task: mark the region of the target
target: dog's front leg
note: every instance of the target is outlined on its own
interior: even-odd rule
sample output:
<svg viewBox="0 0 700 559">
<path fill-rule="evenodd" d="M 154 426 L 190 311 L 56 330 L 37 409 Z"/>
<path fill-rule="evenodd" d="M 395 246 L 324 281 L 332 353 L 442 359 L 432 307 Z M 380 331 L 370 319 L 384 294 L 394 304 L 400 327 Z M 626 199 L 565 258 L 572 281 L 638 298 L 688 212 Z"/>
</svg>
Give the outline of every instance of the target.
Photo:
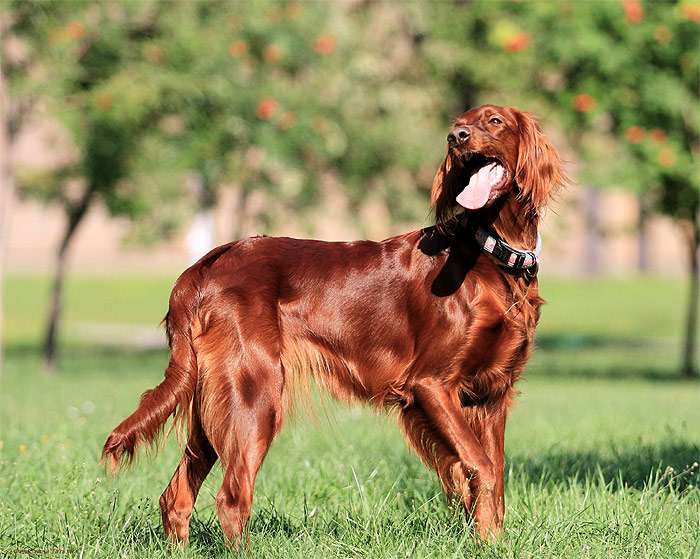
<svg viewBox="0 0 700 559">
<path fill-rule="evenodd" d="M 480 417 L 476 426 L 479 433 L 479 437 L 483 448 L 493 465 L 497 479 L 496 484 L 495 496 L 498 524 L 502 527 L 505 512 L 504 477 L 504 448 L 505 430 L 507 409 L 503 408 L 491 413 L 487 413 L 484 417 Z"/>
<path fill-rule="evenodd" d="M 471 495 L 474 499 L 474 519 L 478 533 L 482 538 L 494 537 L 499 531 L 499 526 L 496 500 L 497 476 L 494 466 L 476 435 L 463 414 L 457 397 L 449 392 L 439 381 L 431 378 L 425 378 L 417 381 L 413 388 L 415 403 L 421 408 L 436 430 L 457 456 L 470 476 Z M 470 503 L 466 502 L 464 506 L 468 507 Z"/>
</svg>

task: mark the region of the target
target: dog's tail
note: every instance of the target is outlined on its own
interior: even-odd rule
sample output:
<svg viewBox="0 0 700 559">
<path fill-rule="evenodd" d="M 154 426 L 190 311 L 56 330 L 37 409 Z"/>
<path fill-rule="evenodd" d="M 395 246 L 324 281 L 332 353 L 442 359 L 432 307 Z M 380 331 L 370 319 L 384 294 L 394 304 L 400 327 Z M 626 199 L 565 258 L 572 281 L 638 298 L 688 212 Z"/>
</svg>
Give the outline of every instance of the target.
<svg viewBox="0 0 700 559">
<path fill-rule="evenodd" d="M 197 383 L 197 365 L 196 356 L 192 344 L 192 328 L 199 304 L 199 292 L 193 279 L 194 271 L 191 267 L 177 281 L 170 298 L 169 310 L 164 319 L 171 356 L 162 382 L 142 395 L 137 409 L 114 429 L 106 440 L 102 453 L 102 459 L 114 470 L 123 462 L 130 463 L 133 459 L 136 448 L 142 443 L 153 443 L 160 433 L 167 420 L 173 414 L 175 418 L 174 425 L 182 429 L 187 425 L 191 411 L 191 404 Z"/>
</svg>

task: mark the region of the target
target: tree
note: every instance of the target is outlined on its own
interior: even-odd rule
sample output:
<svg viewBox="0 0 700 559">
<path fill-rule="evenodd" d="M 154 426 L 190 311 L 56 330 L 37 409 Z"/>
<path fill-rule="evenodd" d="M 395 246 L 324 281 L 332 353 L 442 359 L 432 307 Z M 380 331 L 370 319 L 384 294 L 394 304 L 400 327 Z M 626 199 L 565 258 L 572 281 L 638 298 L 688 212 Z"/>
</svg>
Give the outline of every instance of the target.
<svg viewBox="0 0 700 559">
<path fill-rule="evenodd" d="M 10 198 L 14 190 L 14 183 L 10 160 L 10 152 L 11 142 L 9 126 L 8 105 L 8 98 L 4 67 L 0 60 L 0 111 L 3 111 L 0 115 L 0 375 L 2 371 L 4 359 L 3 331 L 4 315 L 4 264 L 6 229 L 6 220 L 8 213 L 8 206 Z"/>
<path fill-rule="evenodd" d="M 157 173 L 153 173 L 144 188 L 132 189 L 127 179 L 136 175 L 147 176 L 150 169 L 143 165 L 145 152 L 149 152 L 149 126 L 158 108 L 159 88 L 167 87 L 167 80 L 153 74 L 141 55 L 144 44 L 157 29 L 158 10 L 163 6 L 155 2 L 119 5 L 80 3 L 40 3 L 18 3 L 15 7 L 15 25 L 12 32 L 26 43 L 31 52 L 33 66 L 28 74 L 26 87 L 41 91 L 39 98 L 51 114 L 62 122 L 71 135 L 75 155 L 72 161 L 42 176 L 20 176 L 20 193 L 62 206 L 66 217 L 64 233 L 58 245 L 49 311 L 43 345 L 43 352 L 47 369 L 52 370 L 55 365 L 58 333 L 68 252 L 75 234 L 91 207 L 100 200 L 111 215 L 137 219 L 157 208 L 160 200 L 167 196 L 159 189 L 168 181 L 156 181 Z"/>
<path fill-rule="evenodd" d="M 646 2 L 627 0 L 616 2 L 497 2 L 477 0 L 469 3 L 444 3 L 431 14 L 429 39 L 441 46 L 430 51 L 438 77 L 450 85 L 452 103 L 459 106 L 472 105 L 488 96 L 496 100 L 507 96 L 506 103 L 541 109 L 566 132 L 569 142 L 582 160 L 585 180 L 603 185 L 624 185 L 639 195 L 643 212 L 657 211 L 670 217 L 678 223 L 686 238 L 690 286 L 681 370 L 686 375 L 696 375 L 695 342 L 697 338 L 699 182 L 698 161 L 700 126 L 700 52 L 697 47 L 700 36 L 700 5 L 695 0 L 676 2 Z"/>
<path fill-rule="evenodd" d="M 27 116 L 31 111 L 37 98 L 29 86 L 28 71 L 30 64 L 27 49 L 14 33 L 18 29 L 25 29 L 31 26 L 30 20 L 26 5 L 12 5 L 0 10 L 0 372 L 2 368 L 4 351 L 2 327 L 4 314 L 4 263 L 9 205 L 15 193 L 15 176 L 11 158 L 13 145 Z"/>
<path fill-rule="evenodd" d="M 319 185 L 327 176 L 335 176 L 356 208 L 368 191 L 382 187 L 394 217 L 413 216 L 417 177 L 424 169 L 422 154 L 426 142 L 420 126 L 406 126 L 404 100 L 415 105 L 414 122 L 429 123 L 430 91 L 424 88 L 420 64 L 404 53 L 387 53 L 387 47 L 398 40 L 414 49 L 420 44 L 398 7 L 388 12 L 386 29 L 376 34 L 365 27 L 373 6 L 341 9 L 325 4 L 277 3 L 248 3 L 234 6 L 212 0 L 205 2 L 98 4 L 86 2 L 16 2 L 10 5 L 14 23 L 12 33 L 27 44 L 32 58 L 21 87 L 32 90 L 50 115 L 59 119 L 71 134 L 74 156 L 71 162 L 42 175 L 21 174 L 20 193 L 63 207 L 67 225 L 58 247 L 49 314 L 44 341 L 44 358 L 50 369 L 55 363 L 67 258 L 74 235 L 92 206 L 102 203 L 110 215 L 129 217 L 140 240 L 156 240 L 173 232 L 195 206 L 214 204 L 222 186 L 234 178 L 243 184 L 243 194 L 258 189 L 266 190 L 269 203 L 261 220 L 271 219 L 289 209 L 299 213 L 319 200 Z M 181 180 L 187 172 L 195 172 L 203 194 L 190 205 Z M 395 181 L 397 169 L 408 169 L 409 175 Z"/>
<path fill-rule="evenodd" d="M 534 76 L 550 103 L 558 108 L 568 129 L 591 131 L 612 137 L 624 152 L 623 156 L 602 166 L 613 178 L 640 194 L 645 206 L 672 218 L 684 233 L 688 257 L 689 291 L 681 370 L 685 376 L 697 376 L 696 353 L 699 283 L 698 249 L 700 241 L 700 168 L 697 163 L 700 150 L 700 53 L 697 47 L 700 36 L 700 5 L 692 2 L 642 2 L 638 0 L 626 0 L 620 3 L 584 3 L 556 5 L 538 4 L 532 7 L 533 36 L 545 37 L 536 41 L 537 69 Z M 605 159 L 597 155 L 588 161 L 595 166 Z M 595 142 L 580 146 L 582 155 L 592 155 L 586 149 Z"/>
<path fill-rule="evenodd" d="M 238 211 L 244 211 L 248 194 L 254 190 L 264 190 L 270 203 L 259 219 L 265 223 L 290 209 L 298 214 L 315 205 L 321 195 L 319 186 L 329 175 L 339 180 L 353 207 L 357 207 L 368 192 L 382 184 L 394 215 L 398 218 L 414 211 L 409 200 L 416 191 L 416 174 L 421 168 L 420 152 L 426 147 L 425 137 L 419 126 L 405 126 L 403 100 L 424 105 L 415 114 L 416 123 L 428 113 L 430 94 L 415 58 L 392 55 L 387 47 L 400 41 L 414 47 L 413 33 L 404 25 L 402 8 L 393 9 L 380 33 L 368 31 L 366 21 L 373 18 L 375 7 L 339 8 L 330 4 L 284 3 L 243 3 L 231 10 L 214 3 L 184 4 L 180 11 L 172 11 L 155 49 L 168 61 L 170 71 L 197 86 L 171 99 L 171 111 L 179 117 L 180 133 L 174 138 L 190 167 L 200 175 L 213 203 L 223 184 L 233 180 L 239 183 Z M 399 166 L 413 173 L 401 196 L 389 186 L 389 177 Z"/>
<path fill-rule="evenodd" d="M 700 291 L 699 251 L 700 247 L 700 81 L 700 53 L 697 46 L 700 36 L 700 5 L 687 2 L 674 4 L 646 3 L 628 0 L 625 4 L 625 36 L 633 46 L 630 66 L 622 65 L 615 70 L 621 83 L 608 100 L 608 110 L 612 118 L 612 133 L 624 139 L 624 144 L 637 170 L 635 179 L 645 181 L 649 199 L 655 208 L 678 223 L 686 243 L 689 288 L 681 366 L 682 375 L 690 377 L 698 376 L 696 343 L 698 334 L 698 302 Z M 636 71 L 652 78 L 641 81 L 634 75 Z M 637 96 L 628 95 L 636 89 Z"/>
</svg>

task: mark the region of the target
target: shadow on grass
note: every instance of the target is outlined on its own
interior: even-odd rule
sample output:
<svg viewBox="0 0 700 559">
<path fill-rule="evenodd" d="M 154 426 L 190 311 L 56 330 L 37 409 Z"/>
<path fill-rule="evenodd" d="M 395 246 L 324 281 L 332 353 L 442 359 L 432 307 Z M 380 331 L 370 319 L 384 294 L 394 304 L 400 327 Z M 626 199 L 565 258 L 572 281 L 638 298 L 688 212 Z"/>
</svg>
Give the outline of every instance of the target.
<svg viewBox="0 0 700 559">
<path fill-rule="evenodd" d="M 323 510 L 310 516 L 308 510 L 303 507 L 303 498 L 297 503 L 290 503 L 285 511 L 279 511 L 272 503 L 256 504 L 246 530 L 252 537 L 254 547 L 257 540 L 280 538 L 291 541 L 309 538 L 317 543 L 324 539 L 329 539 L 340 545 L 351 540 L 353 545 L 370 547 L 375 540 L 385 534 L 401 532 L 414 535 L 434 533 L 437 525 L 442 532 L 452 532 L 456 539 L 464 534 L 464 514 L 458 503 L 447 504 L 442 494 L 434 499 L 415 499 L 392 514 L 380 514 L 383 505 L 373 504 L 371 510 L 358 507 L 357 503 L 345 505 L 336 503 L 329 506 L 321 498 L 313 500 L 313 509 L 323 508 Z M 216 515 L 211 512 L 194 512 L 190 526 L 190 544 L 208 551 L 225 551 L 221 527 Z"/>
<path fill-rule="evenodd" d="M 627 488 L 643 489 L 653 487 L 664 489 L 683 490 L 700 484 L 700 474 L 697 464 L 700 460 L 700 445 L 687 441 L 680 441 L 676 439 L 659 445 L 640 444 L 636 446 L 626 447 L 611 446 L 606 449 L 575 451 L 553 449 L 543 454 L 535 456 L 509 456 L 510 476 L 517 478 L 523 476 L 530 482 L 540 484 L 561 483 L 575 480 L 585 484 L 602 482 L 614 489 Z"/>
<path fill-rule="evenodd" d="M 417 537 L 434 533 L 437 528 L 447 537 L 461 538 L 464 534 L 464 516 L 458 502 L 448 502 L 442 494 L 437 480 L 433 477 L 430 483 L 423 483 L 427 473 L 418 462 L 407 454 L 398 467 L 405 473 L 391 489 L 398 497 L 381 506 L 390 508 L 399 507 L 390 515 L 381 515 L 365 511 L 353 504 L 336 506 L 335 510 L 326 510 L 318 517 L 309 520 L 301 511 L 302 504 L 292 505 L 288 511 L 280 512 L 270 503 L 256 506 L 249 527 L 253 538 L 310 538 L 315 541 L 325 537 L 341 542 L 350 539 L 357 545 L 370 548 L 374 539 L 382 534 L 399 532 Z M 626 448 L 611 449 L 609 455 L 596 451 L 569 452 L 552 451 L 536 458 L 511 456 L 508 461 L 512 466 L 508 483 L 531 482 L 545 489 L 573 482 L 585 486 L 590 485 L 603 486 L 610 492 L 633 488 L 660 493 L 693 491 L 692 487 L 700 482 L 699 469 L 691 465 L 700 459 L 700 447 L 690 442 L 675 441 L 660 446 L 644 445 Z M 222 536 L 216 517 L 211 513 L 193 517 L 191 542 L 199 549 L 223 551 Z M 372 526 L 363 538 L 358 539 L 356 526 Z M 323 505 L 315 499 L 311 506 Z"/>
<path fill-rule="evenodd" d="M 102 346 L 75 344 L 67 344 L 61 348 L 58 360 L 57 372 L 62 376 L 87 375 L 93 376 L 114 374 L 132 370 L 145 370 L 162 371 L 166 367 L 168 358 L 167 348 L 138 348 L 118 346 Z M 11 344 L 5 348 L 6 363 L 24 370 L 43 370 L 42 354 L 36 344 Z"/>
<path fill-rule="evenodd" d="M 561 380 L 565 379 L 576 380 L 598 380 L 620 381 L 641 380 L 653 382 L 672 383 L 685 383 L 692 384 L 700 382 L 700 377 L 688 377 L 682 376 L 678 369 L 673 367 L 629 365 L 620 367 L 587 365 L 578 363 L 565 366 L 555 366 L 546 362 L 548 357 L 540 357 L 546 363 L 536 363 L 529 367 L 524 378 L 531 378 Z"/>
<path fill-rule="evenodd" d="M 676 346 L 665 341 L 640 337 L 630 338 L 562 333 L 537 335 L 535 354 L 528 364 L 527 375 L 535 375 L 554 379 L 563 378 L 604 379 L 625 381 L 637 379 L 662 382 L 695 381 L 700 379 L 684 377 L 680 374 L 675 358 Z"/>
<path fill-rule="evenodd" d="M 158 347 L 142 347 L 118 345 L 102 345 L 69 343 L 61 347 L 59 361 L 85 359 L 97 360 L 101 358 L 108 359 L 116 357 L 133 357 L 166 354 L 168 350 L 166 346 Z M 36 343 L 12 343 L 5 347 L 5 354 L 8 359 L 21 358 L 41 358 L 41 349 Z"/>
<path fill-rule="evenodd" d="M 260 498 L 254 509 L 248 529 L 252 539 L 252 548 L 265 539 L 310 539 L 317 543 L 325 539 L 341 544 L 347 542 L 362 549 L 371 547 L 382 534 L 409 534 L 413 537 L 432 536 L 438 529 L 447 537 L 462 538 L 464 534 L 464 516 L 458 503 L 449 504 L 441 493 L 437 480 L 427 472 L 415 458 L 407 453 L 397 456 L 396 469 L 402 473 L 390 490 L 398 496 L 367 510 L 355 500 L 330 505 L 320 496 L 312 498 L 307 505 L 303 496 L 287 505 L 285 510 L 278 510 L 274 503 Z M 697 467 L 689 467 L 700 458 L 700 446 L 687 441 L 674 440 L 662 445 L 643 445 L 597 451 L 574 452 L 553 450 L 534 458 L 516 455 L 507 457 L 512 466 L 507 484 L 525 480 L 545 488 L 572 482 L 585 485 L 603 485 L 610 491 L 630 488 L 657 492 L 688 491 L 700 481 Z M 218 520 L 212 507 L 194 511 L 190 528 L 190 550 L 205 556 L 248 556 L 251 548 L 243 547 L 238 554 L 227 550 Z M 125 525 L 126 540 L 131 548 L 145 551 L 167 545 L 160 526 L 141 520 Z M 380 510 L 395 509 L 391 514 L 379 514 Z M 322 506 L 320 514 L 307 512 Z"/>
<path fill-rule="evenodd" d="M 624 338 L 599 335 L 564 333 L 559 333 L 555 334 L 538 334 L 536 338 L 536 346 L 544 350 L 571 351 L 585 349 L 622 349 L 626 350 L 643 349 L 648 348 L 650 344 L 650 340 L 643 338 Z"/>
<path fill-rule="evenodd" d="M 650 362 L 650 352 L 667 352 L 668 346 L 654 339 L 638 338 L 622 338 L 606 336 L 563 333 L 537 335 L 536 351 L 527 368 L 527 375 L 551 379 L 604 379 L 625 381 L 634 379 L 663 382 L 683 382 L 700 380 L 681 376 L 672 358 Z M 164 367 L 168 350 L 163 339 L 162 345 L 127 345 L 116 340 L 112 343 L 68 341 L 61 344 L 58 371 L 73 372 L 79 371 L 110 372 L 114 367 L 147 366 Z M 7 359 L 32 368 L 41 367 L 41 351 L 35 340 L 9 344 L 6 348 Z"/>
</svg>

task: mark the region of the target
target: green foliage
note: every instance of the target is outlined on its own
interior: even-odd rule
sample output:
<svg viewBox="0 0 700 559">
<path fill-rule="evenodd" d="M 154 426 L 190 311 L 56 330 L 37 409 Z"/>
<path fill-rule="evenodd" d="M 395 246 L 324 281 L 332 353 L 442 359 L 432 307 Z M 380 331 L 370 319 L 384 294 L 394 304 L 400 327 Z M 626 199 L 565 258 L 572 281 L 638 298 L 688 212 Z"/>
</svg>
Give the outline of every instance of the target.
<svg viewBox="0 0 700 559">
<path fill-rule="evenodd" d="M 690 219 L 698 212 L 700 129 L 700 4 L 694 1 L 676 2 L 530 2 L 516 3 L 484 1 L 460 4 L 441 3 L 432 14 L 431 45 L 428 54 L 438 78 L 449 82 L 451 93 L 450 112 L 489 98 L 534 110 L 565 130 L 572 145 L 587 166 L 586 172 L 603 186 L 620 183 L 645 195 L 649 205 L 675 218 Z"/>
<path fill-rule="evenodd" d="M 627 157 L 605 165 L 604 169 L 627 167 L 617 177 L 626 176 L 627 186 L 644 194 L 648 204 L 675 218 L 696 221 L 700 188 L 698 157 L 700 150 L 700 24 L 697 15 L 700 5 L 694 3 L 654 2 L 642 3 L 635 0 L 618 3 L 535 4 L 531 20 L 535 39 L 533 47 L 539 62 L 534 87 L 544 92 L 550 103 L 558 108 L 562 120 L 585 157 L 586 147 L 581 140 L 586 132 L 611 136 L 627 153 Z M 591 167 L 600 164 L 600 153 L 590 160 Z M 594 136 L 588 136 L 588 142 L 596 141 Z"/>
<path fill-rule="evenodd" d="M 320 200 L 320 184 L 329 176 L 341 181 L 352 204 L 359 205 L 371 190 L 385 191 L 395 216 L 415 216 L 418 175 L 426 176 L 426 132 L 436 121 L 430 114 L 437 94 L 427 87 L 413 40 L 401 26 L 402 9 L 362 8 L 358 13 L 323 4 L 253 2 L 233 5 L 212 1 L 99 5 L 86 3 L 15 6 L 17 21 L 14 32 L 33 46 L 33 65 L 43 70 L 35 76 L 42 98 L 70 129 L 78 156 L 75 164 L 57 171 L 53 180 L 24 181 L 25 192 L 48 201 L 65 201 L 66 175 L 80 177 L 101 196 L 111 214 L 130 218 L 158 232 L 170 231 L 185 214 L 176 202 L 188 197 L 171 184 L 181 184 L 185 172 L 195 172 L 202 180 L 205 193 L 192 206 L 212 204 L 223 184 L 237 180 L 246 190 L 265 189 L 271 198 L 298 211 Z M 389 186 L 398 169 L 405 169 L 401 183 Z M 378 18 L 388 24 L 381 29 L 364 25 Z M 166 224 L 153 225 L 165 215 L 176 216 Z M 416 116 L 411 122 L 406 119 L 407 107 Z M 172 212 L 160 211 L 174 205 Z"/>
<path fill-rule="evenodd" d="M 395 219 L 424 216 L 424 195 L 443 149 L 442 140 L 449 119 L 464 108 L 488 101 L 520 106 L 541 114 L 548 125 L 561 127 L 585 164 L 586 174 L 603 186 L 616 182 L 641 192 L 653 207 L 676 218 L 689 219 L 698 211 L 698 170 L 700 39 L 697 2 L 496 2 L 488 0 L 431 4 L 341 4 L 261 1 L 232 4 L 216 1 L 162 3 L 152 0 L 138 3 L 14 2 L 9 10 L 14 20 L 13 33 L 30 45 L 28 60 L 10 74 L 16 95 L 36 95 L 70 128 L 78 154 L 76 165 L 59 173 L 79 176 L 98 190 L 111 213 L 148 224 L 154 235 L 173 230 L 192 207 L 214 203 L 222 185 L 235 181 L 246 190 L 264 189 L 274 202 L 269 209 L 289 208 L 299 212 L 322 199 L 322 183 L 329 177 L 339 180 L 352 206 L 358 208 L 369 194 L 380 192 Z M 194 203 L 182 186 L 186 171 L 201 177 L 205 193 Z M 45 199 L 51 191 L 61 200 L 60 180 L 27 190 Z M 167 224 L 153 225 L 168 214 Z"/>
<path fill-rule="evenodd" d="M 39 2 L 28 9 L 19 2 L 12 31 L 22 40 L 29 50 L 28 70 L 15 76 L 23 83 L 27 95 L 36 97 L 35 104 L 45 107 L 54 118 L 58 118 L 70 133 L 74 158 L 48 175 L 19 182 L 23 192 L 46 201 L 61 203 L 70 216 L 85 202 L 100 197 L 111 214 L 138 220 L 148 214 L 154 203 L 149 197 L 149 184 L 135 190 L 124 186 L 138 164 L 142 140 L 153 116 L 159 112 L 160 92 L 148 79 L 149 73 L 142 59 L 134 54 L 154 27 L 150 11 L 158 6 L 153 2 L 126 4 L 122 6 L 76 2 Z"/>
</svg>

